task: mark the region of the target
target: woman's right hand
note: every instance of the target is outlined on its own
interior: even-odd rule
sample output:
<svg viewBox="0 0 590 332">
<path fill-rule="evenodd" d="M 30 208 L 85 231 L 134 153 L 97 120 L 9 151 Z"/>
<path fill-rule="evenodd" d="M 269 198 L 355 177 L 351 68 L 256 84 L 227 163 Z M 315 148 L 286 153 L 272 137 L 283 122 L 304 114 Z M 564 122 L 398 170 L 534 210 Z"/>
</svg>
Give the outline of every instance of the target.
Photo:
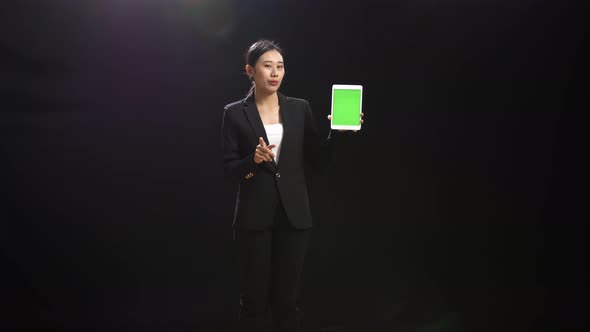
<svg viewBox="0 0 590 332">
<path fill-rule="evenodd" d="M 256 150 L 254 156 L 254 161 L 257 165 L 264 161 L 269 162 L 273 160 L 275 156 L 271 149 L 275 147 L 275 144 L 268 145 L 267 146 L 262 137 L 259 137 L 259 145 L 257 145 Z"/>
</svg>

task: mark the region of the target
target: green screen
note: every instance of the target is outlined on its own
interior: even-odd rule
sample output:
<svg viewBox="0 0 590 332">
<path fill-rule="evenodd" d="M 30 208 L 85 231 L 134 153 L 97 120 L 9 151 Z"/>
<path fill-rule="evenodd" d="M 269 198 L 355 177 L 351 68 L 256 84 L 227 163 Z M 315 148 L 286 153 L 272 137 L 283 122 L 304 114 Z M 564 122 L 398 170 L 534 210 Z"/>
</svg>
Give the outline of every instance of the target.
<svg viewBox="0 0 590 332">
<path fill-rule="evenodd" d="M 361 90 L 335 89 L 333 93 L 333 115 L 332 123 L 335 125 L 349 125 L 354 126 L 360 124 Z"/>
</svg>

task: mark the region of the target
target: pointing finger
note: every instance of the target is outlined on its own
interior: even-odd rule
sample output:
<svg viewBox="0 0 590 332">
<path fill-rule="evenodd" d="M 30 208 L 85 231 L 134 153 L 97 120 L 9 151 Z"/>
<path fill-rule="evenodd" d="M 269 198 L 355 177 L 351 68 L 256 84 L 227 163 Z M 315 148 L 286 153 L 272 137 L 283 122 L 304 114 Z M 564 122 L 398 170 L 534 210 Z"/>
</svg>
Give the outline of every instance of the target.
<svg viewBox="0 0 590 332">
<path fill-rule="evenodd" d="M 271 156 L 271 158 L 274 158 L 274 154 L 272 150 L 267 146 L 268 147 L 262 147 L 259 149 L 261 153 L 267 155 Z"/>
<path fill-rule="evenodd" d="M 272 145 L 270 146 L 259 146 L 261 145 L 257 146 L 257 150 L 262 152 L 263 153 L 269 153 L 273 152 L 271 150 L 273 146 Z"/>
</svg>

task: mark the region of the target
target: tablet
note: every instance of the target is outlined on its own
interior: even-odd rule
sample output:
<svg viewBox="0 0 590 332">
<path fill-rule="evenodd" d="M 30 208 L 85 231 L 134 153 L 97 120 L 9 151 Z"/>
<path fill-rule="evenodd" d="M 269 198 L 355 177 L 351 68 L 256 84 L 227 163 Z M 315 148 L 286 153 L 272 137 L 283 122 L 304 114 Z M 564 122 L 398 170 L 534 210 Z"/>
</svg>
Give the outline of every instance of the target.
<svg viewBox="0 0 590 332">
<path fill-rule="evenodd" d="M 362 85 L 356 85 L 334 84 L 332 87 L 331 112 L 331 129 L 348 130 L 360 130 L 361 126 L 361 118 L 360 114 L 362 111 Z"/>
</svg>

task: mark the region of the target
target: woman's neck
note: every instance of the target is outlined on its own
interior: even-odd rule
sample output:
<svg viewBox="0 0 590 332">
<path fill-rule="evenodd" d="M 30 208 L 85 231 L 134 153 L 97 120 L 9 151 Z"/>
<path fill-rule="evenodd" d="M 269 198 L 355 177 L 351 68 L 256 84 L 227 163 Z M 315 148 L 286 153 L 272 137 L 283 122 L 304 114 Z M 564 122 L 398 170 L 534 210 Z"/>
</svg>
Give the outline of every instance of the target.
<svg viewBox="0 0 590 332">
<path fill-rule="evenodd" d="M 258 91 L 255 91 L 255 101 L 258 106 L 266 107 L 278 105 L 278 94 L 275 92 L 268 94 L 259 93 Z"/>
</svg>

